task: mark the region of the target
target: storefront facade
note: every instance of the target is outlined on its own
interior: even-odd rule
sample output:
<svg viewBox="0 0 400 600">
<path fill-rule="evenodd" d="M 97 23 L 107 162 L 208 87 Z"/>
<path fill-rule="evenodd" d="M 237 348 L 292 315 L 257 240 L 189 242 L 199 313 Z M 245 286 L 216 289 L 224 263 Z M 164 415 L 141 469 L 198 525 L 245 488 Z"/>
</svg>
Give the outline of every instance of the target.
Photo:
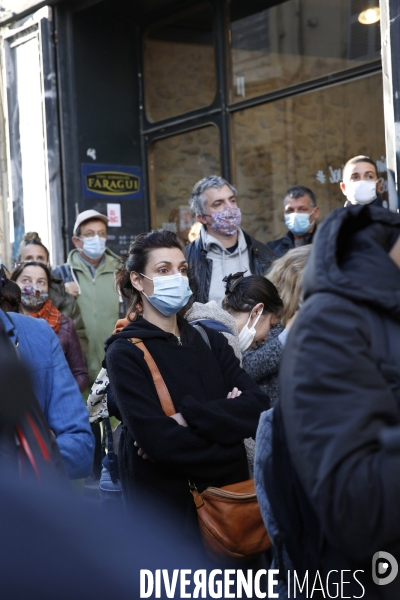
<svg viewBox="0 0 400 600">
<path fill-rule="evenodd" d="M 387 191 L 387 142 L 385 138 L 384 102 L 391 100 L 387 82 L 383 90 L 380 22 L 371 18 L 365 25 L 359 16 L 374 5 L 367 0 L 288 0 L 281 2 L 262 0 L 215 0 L 180 2 L 149 0 L 145 2 L 76 0 L 59 2 L 38 10 L 26 8 L 26 15 L 3 23 L 4 154 L 3 193 L 8 194 L 2 225 L 10 232 L 8 243 L 14 242 L 14 252 L 24 230 L 37 229 L 51 247 L 53 263 L 62 261 L 67 251 L 76 213 L 92 207 L 111 216 L 110 247 L 119 253 L 126 251 L 135 234 L 152 227 L 169 227 L 186 239 L 192 220 L 187 201 L 195 181 L 210 174 L 220 174 L 236 184 L 245 230 L 265 242 L 285 234 L 281 202 L 288 187 L 301 184 L 314 190 L 323 217 L 344 203 L 339 187 L 343 163 L 356 154 L 367 154 L 375 160 Z M 397 208 L 396 149 L 391 148 L 392 174 L 391 208 Z M 385 105 L 386 120 L 390 123 L 393 116 Z"/>
</svg>

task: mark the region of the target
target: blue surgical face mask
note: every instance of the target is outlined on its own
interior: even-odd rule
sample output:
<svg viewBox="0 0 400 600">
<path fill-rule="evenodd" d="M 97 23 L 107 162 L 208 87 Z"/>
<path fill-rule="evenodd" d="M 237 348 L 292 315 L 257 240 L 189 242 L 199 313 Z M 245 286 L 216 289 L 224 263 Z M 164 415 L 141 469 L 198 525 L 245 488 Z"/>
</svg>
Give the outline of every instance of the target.
<svg viewBox="0 0 400 600">
<path fill-rule="evenodd" d="M 307 233 L 316 220 L 310 221 L 310 216 L 314 213 L 315 209 L 309 214 L 296 213 L 294 212 L 288 215 L 284 215 L 286 227 L 295 235 L 301 236 Z"/>
<path fill-rule="evenodd" d="M 103 238 L 101 238 L 97 235 L 90 238 L 85 238 L 80 241 L 83 241 L 83 248 L 82 250 L 86 256 L 90 259 L 94 260 L 98 259 L 104 255 L 106 244 L 106 240 Z"/>
<path fill-rule="evenodd" d="M 147 296 L 144 291 L 143 293 L 150 303 L 161 313 L 166 316 L 171 316 L 175 314 L 186 305 L 189 299 L 193 295 L 189 285 L 188 278 L 180 273 L 173 275 L 155 277 L 152 279 L 140 273 L 144 277 L 153 281 L 154 287 L 153 295 Z"/>
</svg>

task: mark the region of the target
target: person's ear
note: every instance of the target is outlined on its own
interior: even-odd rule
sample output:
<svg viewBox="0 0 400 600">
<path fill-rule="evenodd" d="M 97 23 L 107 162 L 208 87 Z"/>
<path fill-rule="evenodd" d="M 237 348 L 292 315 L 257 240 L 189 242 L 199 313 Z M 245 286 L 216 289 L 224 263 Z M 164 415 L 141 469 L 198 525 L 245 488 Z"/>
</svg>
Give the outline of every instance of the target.
<svg viewBox="0 0 400 600">
<path fill-rule="evenodd" d="M 313 215 L 315 220 L 319 218 L 320 213 L 320 209 L 317 205 L 314 210 L 314 214 Z"/>
<path fill-rule="evenodd" d="M 383 191 L 383 178 L 378 178 L 377 181 L 376 189 L 377 193 L 382 193 Z"/>
<path fill-rule="evenodd" d="M 196 217 L 197 221 L 198 221 L 204 225 L 207 225 L 207 217 L 206 217 L 203 215 L 197 215 Z"/>
<path fill-rule="evenodd" d="M 72 237 L 72 241 L 75 247 L 78 248 L 83 248 L 83 243 L 78 237 L 74 236 Z"/>
<path fill-rule="evenodd" d="M 130 280 L 132 285 L 137 291 L 142 292 L 143 292 L 142 278 L 139 273 L 132 271 L 130 274 Z"/>
<path fill-rule="evenodd" d="M 255 317 L 259 315 L 264 309 L 264 304 L 262 303 L 258 303 L 257 306 L 256 304 L 252 310 L 252 317 Z"/>
<path fill-rule="evenodd" d="M 343 181 L 341 182 L 340 183 L 340 188 L 343 194 L 346 196 L 346 191 L 345 193 L 346 185 Z"/>
</svg>

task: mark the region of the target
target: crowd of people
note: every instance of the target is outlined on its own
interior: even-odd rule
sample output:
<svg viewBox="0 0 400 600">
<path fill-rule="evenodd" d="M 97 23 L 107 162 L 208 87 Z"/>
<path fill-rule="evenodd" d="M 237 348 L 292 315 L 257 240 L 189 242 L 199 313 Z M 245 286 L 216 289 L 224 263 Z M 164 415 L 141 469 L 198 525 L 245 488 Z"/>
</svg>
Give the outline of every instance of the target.
<svg viewBox="0 0 400 600">
<path fill-rule="evenodd" d="M 394 598 L 400 590 L 397 580 L 375 586 L 382 569 L 371 575 L 371 560 L 378 551 L 390 552 L 400 559 L 399 501 L 400 431 L 400 360 L 397 338 L 400 316 L 400 216 L 384 208 L 376 165 L 368 156 L 357 156 L 346 163 L 340 188 L 347 201 L 317 225 L 320 212 L 314 191 L 301 185 L 289 188 L 282 202 L 287 235 L 264 245 L 241 229 L 241 214 L 234 185 L 218 176 L 207 177 L 195 184 L 189 201 L 200 232 L 187 246 L 176 233 L 163 229 L 137 235 L 126 257 L 119 258 L 106 246 L 108 217 L 90 209 L 79 214 L 73 229 L 73 246 L 66 263 L 51 269 L 49 253 L 36 232 L 25 233 L 10 278 L 2 267 L 0 286 L 0 325 L 30 372 L 36 397 L 48 426 L 50 439 L 56 441 L 69 479 L 108 477 L 109 497 L 118 498 L 134 514 L 148 501 L 160 514 L 168 514 L 169 524 L 188 548 L 203 547 L 193 492 L 235 485 L 254 477 L 262 515 L 272 542 L 272 549 L 249 556 L 244 569 L 279 568 L 279 598 L 292 597 L 294 583 L 287 574 L 292 568 L 299 576 L 342 585 L 342 597 Z M 110 428 L 110 417 L 118 436 L 101 436 L 101 420 Z M 343 592 L 342 570 L 360 573 L 350 581 Z M 107 437 L 111 461 L 103 455 Z M 238 564 L 226 558 L 226 567 Z M 297 597 L 310 597 L 298 589 Z"/>
</svg>

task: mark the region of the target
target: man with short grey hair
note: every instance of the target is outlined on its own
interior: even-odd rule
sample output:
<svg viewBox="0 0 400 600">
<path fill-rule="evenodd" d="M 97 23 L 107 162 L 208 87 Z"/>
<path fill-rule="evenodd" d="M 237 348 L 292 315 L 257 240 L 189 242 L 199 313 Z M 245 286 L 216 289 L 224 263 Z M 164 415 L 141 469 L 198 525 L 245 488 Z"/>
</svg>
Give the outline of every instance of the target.
<svg viewBox="0 0 400 600">
<path fill-rule="evenodd" d="M 298 185 L 288 189 L 283 200 L 283 209 L 285 224 L 288 230 L 287 234 L 282 238 L 272 241 L 267 244 L 277 257 L 283 257 L 288 251 L 301 246 L 311 244 L 313 240 L 316 230 L 316 221 L 319 216 L 319 207 L 317 206 L 316 197 L 312 190 L 302 185 Z"/>
<path fill-rule="evenodd" d="M 225 293 L 225 285 L 223 280 L 227 275 L 241 271 L 246 271 L 246 275 L 257 274 L 266 274 L 274 257 L 273 252 L 264 244 L 254 239 L 240 228 L 241 214 L 236 198 L 237 192 L 233 185 L 221 177 L 214 175 L 202 179 L 195 184 L 189 201 L 194 215 L 203 226 L 197 239 L 188 245 L 185 253 L 190 267 L 196 276 L 197 288 L 195 295 L 195 301 L 205 303 L 213 299 L 220 305 Z"/>
</svg>

